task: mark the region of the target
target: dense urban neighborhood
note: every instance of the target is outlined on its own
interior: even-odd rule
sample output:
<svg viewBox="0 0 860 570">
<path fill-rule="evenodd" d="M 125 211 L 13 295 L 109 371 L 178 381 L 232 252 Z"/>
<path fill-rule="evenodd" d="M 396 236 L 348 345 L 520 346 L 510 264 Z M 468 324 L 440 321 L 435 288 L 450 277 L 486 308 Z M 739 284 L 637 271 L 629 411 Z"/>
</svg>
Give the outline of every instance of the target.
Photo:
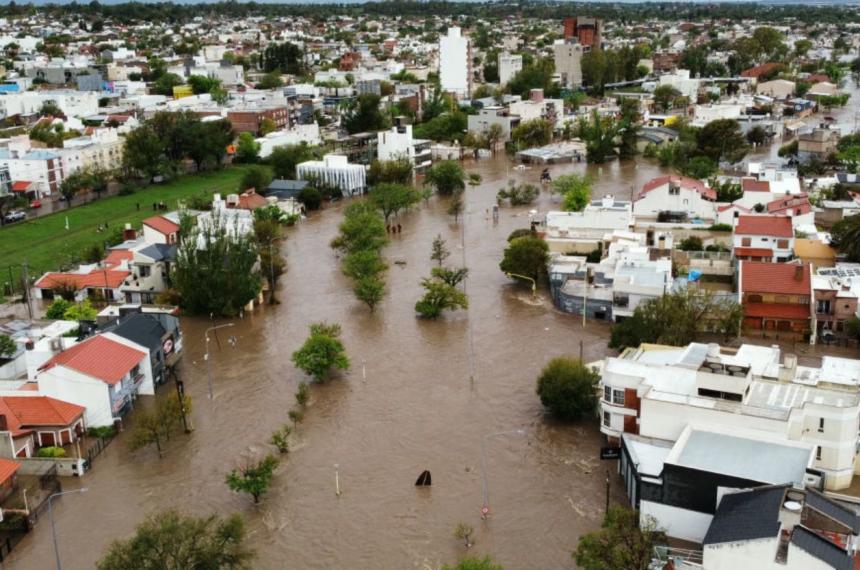
<svg viewBox="0 0 860 570">
<path fill-rule="evenodd" d="M 411 568 L 456 570 L 547 569 L 621 570 L 860 569 L 860 8 L 850 5 L 391 1 L 351 4 L 141 3 L 0 5 L 0 565 L 11 568 Z"/>
</svg>

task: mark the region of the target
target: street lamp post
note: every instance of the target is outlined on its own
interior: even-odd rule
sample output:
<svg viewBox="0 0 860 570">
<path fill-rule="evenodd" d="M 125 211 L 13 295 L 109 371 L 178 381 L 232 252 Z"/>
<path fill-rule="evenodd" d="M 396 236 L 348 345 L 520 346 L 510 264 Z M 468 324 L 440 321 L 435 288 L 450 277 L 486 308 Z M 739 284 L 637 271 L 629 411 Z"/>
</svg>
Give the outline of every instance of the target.
<svg viewBox="0 0 860 570">
<path fill-rule="evenodd" d="M 222 328 L 233 327 L 234 323 L 228 323 L 210 327 L 205 331 L 205 340 L 206 352 L 204 356 L 207 366 L 208 394 L 209 399 L 212 400 L 214 396 L 213 395 L 212 377 L 211 368 L 211 362 L 209 348 L 209 344 L 210 340 L 209 333 Z"/>
<path fill-rule="evenodd" d="M 527 280 L 531 282 L 531 287 L 533 299 L 536 298 L 536 282 L 533 278 L 519 274 L 513 273 L 505 273 L 510 278 L 518 278 Z"/>
<path fill-rule="evenodd" d="M 79 489 L 55 493 L 48 497 L 48 508 L 51 525 L 52 536 L 56 562 L 56 566 L 57 570 L 61 570 L 61 562 L 55 525 L 52 508 L 52 500 L 56 497 L 76 493 L 84 493 L 88 491 L 88 487 L 83 487 Z"/>
<path fill-rule="evenodd" d="M 489 513 L 488 490 L 486 463 L 486 444 L 487 440 L 494 437 L 498 437 L 506 435 L 521 435 L 525 434 L 525 429 L 516 429 L 488 434 L 483 437 L 481 445 L 481 463 L 482 485 L 482 501 L 481 516 L 484 520 Z"/>
</svg>

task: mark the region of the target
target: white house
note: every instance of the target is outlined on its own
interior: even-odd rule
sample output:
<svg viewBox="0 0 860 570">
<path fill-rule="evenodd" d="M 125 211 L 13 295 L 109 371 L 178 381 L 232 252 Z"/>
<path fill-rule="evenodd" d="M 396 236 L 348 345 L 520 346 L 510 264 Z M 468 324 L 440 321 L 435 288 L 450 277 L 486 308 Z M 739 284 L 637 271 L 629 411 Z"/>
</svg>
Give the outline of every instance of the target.
<svg viewBox="0 0 860 570">
<path fill-rule="evenodd" d="M 154 385 L 148 349 L 121 337 L 108 332 L 85 340 L 57 354 L 40 367 L 36 380 L 41 394 L 86 407 L 85 421 L 88 426 L 97 427 L 114 425 L 130 406 L 131 402 L 141 394 L 154 395 Z"/>
<path fill-rule="evenodd" d="M 682 348 L 647 345 L 627 350 L 617 357 L 608 357 L 600 364 L 602 395 L 600 403 L 601 431 L 613 441 L 628 433 L 675 443 L 689 425 L 763 432 L 779 436 L 780 440 L 810 444 L 815 448 L 814 468 L 823 474 L 825 488 L 835 490 L 849 486 L 859 466 L 856 460 L 860 414 L 860 392 L 855 381 L 846 381 L 845 369 L 852 371 L 848 375 L 860 373 L 860 361 L 838 358 L 838 363 L 824 364 L 819 368 L 800 366 L 795 355 L 787 354 L 782 361 L 779 348 L 744 344 L 739 349 L 694 343 Z"/>
<path fill-rule="evenodd" d="M 735 257 L 740 259 L 774 261 L 781 262 L 790 260 L 793 256 L 795 240 L 791 217 L 785 216 L 763 215 L 741 215 L 737 219 L 733 232 L 733 248 Z"/>
<path fill-rule="evenodd" d="M 543 236 L 551 253 L 579 253 L 586 254 L 600 247 L 606 235 L 616 230 L 629 231 L 633 225 L 631 202 L 615 200 L 613 196 L 609 195 L 597 200 L 593 200 L 580 212 L 552 211 L 546 213 L 542 226 Z"/>
<path fill-rule="evenodd" d="M 635 197 L 633 204 L 633 213 L 635 218 L 662 221 L 661 217 L 668 216 L 672 219 L 699 219 L 711 223 L 716 217 L 716 192 L 698 180 L 682 176 L 668 175 L 653 179 L 644 185 L 641 192 Z"/>
<path fill-rule="evenodd" d="M 422 171 L 431 165 L 430 141 L 423 139 L 414 139 L 412 133 L 412 125 L 401 124 L 399 123 L 386 131 L 377 132 L 377 156 L 380 161 L 388 161 L 400 159 L 408 159 L 417 171 Z"/>
<path fill-rule="evenodd" d="M 316 146 L 322 144 L 318 122 L 313 122 L 308 124 L 291 124 L 288 129 L 271 132 L 264 136 L 256 139 L 256 142 L 260 145 L 259 156 L 262 158 L 268 158 L 276 147 L 296 145 L 305 143 L 311 146 Z"/>
<path fill-rule="evenodd" d="M 440 36 L 439 43 L 439 72 L 442 91 L 453 93 L 459 98 L 464 98 L 470 96 L 472 83 L 472 61 L 470 39 L 462 35 L 459 27 L 450 27 L 446 36 Z"/>
</svg>

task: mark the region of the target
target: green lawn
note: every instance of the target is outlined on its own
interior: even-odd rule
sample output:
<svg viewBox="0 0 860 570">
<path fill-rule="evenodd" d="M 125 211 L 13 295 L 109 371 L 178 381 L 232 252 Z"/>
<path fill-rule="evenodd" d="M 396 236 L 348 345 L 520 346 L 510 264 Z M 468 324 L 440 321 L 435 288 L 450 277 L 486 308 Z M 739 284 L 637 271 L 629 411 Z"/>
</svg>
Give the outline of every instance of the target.
<svg viewBox="0 0 860 570">
<path fill-rule="evenodd" d="M 164 202 L 170 211 L 177 207 L 177 201 L 205 192 L 210 194 L 235 192 L 246 167 L 232 167 L 216 172 L 185 176 L 162 185 L 155 185 L 138 190 L 132 195 L 107 197 L 93 202 L 0 229 L 0 282 L 8 281 L 11 266 L 15 279 L 19 279 L 21 264 L 26 260 L 29 264 L 31 277 L 37 277 L 46 271 L 59 269 L 63 264 L 75 259 L 90 245 L 103 243 L 106 234 L 97 232 L 98 226 L 107 222 L 111 230 L 129 223 L 139 230 L 142 220 L 157 213 L 152 210 L 152 203 Z M 69 229 L 64 229 L 68 217 Z"/>
</svg>

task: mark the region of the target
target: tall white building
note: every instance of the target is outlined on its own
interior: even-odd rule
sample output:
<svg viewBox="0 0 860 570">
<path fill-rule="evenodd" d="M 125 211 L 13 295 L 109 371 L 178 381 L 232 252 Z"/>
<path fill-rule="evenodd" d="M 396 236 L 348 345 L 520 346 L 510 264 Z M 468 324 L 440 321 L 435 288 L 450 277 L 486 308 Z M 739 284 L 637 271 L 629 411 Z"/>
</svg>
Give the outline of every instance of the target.
<svg viewBox="0 0 860 570">
<path fill-rule="evenodd" d="M 553 45 L 556 72 L 560 74 L 560 81 L 561 85 L 569 89 L 575 89 L 582 85 L 582 80 L 581 61 L 583 53 L 583 45 L 572 41 L 559 41 Z"/>
<path fill-rule="evenodd" d="M 469 97 L 471 93 L 471 48 L 469 39 L 461 35 L 460 27 L 453 27 L 448 29 L 448 35 L 440 37 L 440 80 L 443 91 L 453 93 L 459 98 Z"/>
<path fill-rule="evenodd" d="M 498 62 L 499 81 L 501 85 L 505 85 L 518 73 L 522 70 L 523 64 L 522 56 L 517 54 L 511 54 L 507 52 L 499 53 Z"/>
</svg>

